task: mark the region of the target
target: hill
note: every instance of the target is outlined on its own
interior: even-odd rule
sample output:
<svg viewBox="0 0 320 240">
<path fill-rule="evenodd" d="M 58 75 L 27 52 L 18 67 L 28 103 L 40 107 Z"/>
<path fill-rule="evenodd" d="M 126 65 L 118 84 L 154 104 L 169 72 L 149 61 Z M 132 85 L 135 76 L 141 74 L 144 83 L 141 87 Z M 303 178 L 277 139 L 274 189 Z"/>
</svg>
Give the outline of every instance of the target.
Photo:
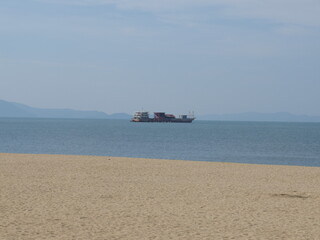
<svg viewBox="0 0 320 240">
<path fill-rule="evenodd" d="M 297 115 L 285 112 L 271 113 L 264 113 L 250 112 L 246 112 L 248 113 L 230 114 L 218 114 L 202 115 L 197 118 L 199 120 L 206 120 L 227 121 L 265 121 L 286 122 L 320 122 L 320 116 Z"/>
<path fill-rule="evenodd" d="M 15 118 L 15 117 L 22 118 L 73 118 L 96 119 L 129 119 L 130 115 L 123 113 L 118 113 L 109 115 L 103 112 L 97 111 L 84 111 L 69 109 L 54 109 L 36 108 L 28 106 L 23 104 L 11 102 L 0 100 L 0 117 Z"/>
</svg>

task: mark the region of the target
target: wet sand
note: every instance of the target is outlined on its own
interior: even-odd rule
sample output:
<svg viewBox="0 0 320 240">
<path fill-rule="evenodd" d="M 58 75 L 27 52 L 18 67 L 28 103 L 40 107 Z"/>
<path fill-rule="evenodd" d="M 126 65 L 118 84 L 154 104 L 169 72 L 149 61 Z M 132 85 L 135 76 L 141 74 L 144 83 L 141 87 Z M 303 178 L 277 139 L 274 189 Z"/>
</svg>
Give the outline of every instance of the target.
<svg viewBox="0 0 320 240">
<path fill-rule="evenodd" d="M 320 233 L 320 167 L 310 167 L 258 165 L 147 159 L 82 156 L 13 154 L 0 154 L 0 239 L 10 240 L 25 239 L 100 239 L 256 239 L 319 239 Z"/>
</svg>

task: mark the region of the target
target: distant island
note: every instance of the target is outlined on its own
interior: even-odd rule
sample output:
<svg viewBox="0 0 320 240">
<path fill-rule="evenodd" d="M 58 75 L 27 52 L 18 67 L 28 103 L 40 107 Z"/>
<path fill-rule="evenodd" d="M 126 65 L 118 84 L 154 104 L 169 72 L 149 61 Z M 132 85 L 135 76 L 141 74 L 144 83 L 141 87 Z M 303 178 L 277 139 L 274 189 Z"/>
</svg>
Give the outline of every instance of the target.
<svg viewBox="0 0 320 240">
<path fill-rule="evenodd" d="M 19 103 L 10 102 L 2 100 L 0 100 L 0 118 L 72 118 L 95 119 L 124 119 L 129 120 L 132 116 L 126 113 L 119 113 L 109 114 L 99 111 L 85 111 L 69 109 L 58 109 L 36 108 L 32 107 Z M 285 112 L 273 113 L 268 113 L 246 112 L 248 113 L 228 114 L 218 114 L 196 115 L 197 120 L 229 121 L 262 121 L 285 122 L 320 122 L 320 116 L 297 115 Z"/>
<path fill-rule="evenodd" d="M 245 112 L 247 113 L 229 114 L 219 114 L 201 115 L 197 117 L 197 119 L 202 120 L 228 121 L 254 121 L 287 122 L 320 122 L 320 116 L 319 116 L 298 115 L 285 112 L 271 113 L 270 113 Z"/>
<path fill-rule="evenodd" d="M 0 100 L 0 117 L 5 118 L 3 117 L 10 118 L 72 118 L 95 119 L 129 119 L 132 117 L 128 114 L 124 113 L 120 113 L 108 114 L 103 112 L 97 111 L 84 111 L 69 109 L 56 109 L 36 108 L 28 106 L 23 104 L 11 102 Z"/>
</svg>

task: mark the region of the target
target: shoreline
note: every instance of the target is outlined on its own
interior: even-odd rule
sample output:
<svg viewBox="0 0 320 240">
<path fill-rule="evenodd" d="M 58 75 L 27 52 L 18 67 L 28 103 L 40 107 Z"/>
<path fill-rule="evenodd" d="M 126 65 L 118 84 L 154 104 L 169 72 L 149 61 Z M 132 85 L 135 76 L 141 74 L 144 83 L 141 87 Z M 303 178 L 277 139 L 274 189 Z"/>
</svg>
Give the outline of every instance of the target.
<svg viewBox="0 0 320 240">
<path fill-rule="evenodd" d="M 9 239 L 223 239 L 273 239 L 277 238 L 292 239 L 316 239 L 320 234 L 320 167 L 285 165 L 272 165 L 175 160 L 93 156 L 0 153 L 0 238 Z"/>
<path fill-rule="evenodd" d="M 275 166 L 296 167 L 316 168 L 320 168 L 320 166 L 308 165 L 310 166 L 304 165 L 298 165 L 278 164 L 254 163 L 233 162 L 212 161 L 198 160 L 178 159 L 157 158 L 137 157 L 116 156 L 95 155 L 89 155 L 69 154 L 57 154 L 37 153 L 12 153 L 0 152 L 0 156 L 3 155 L 24 155 L 45 156 L 63 156 L 70 157 L 75 156 L 86 157 L 90 158 L 93 157 L 102 158 L 123 159 L 129 159 L 127 160 L 134 159 L 154 160 L 159 161 L 174 161 L 191 162 L 206 163 L 227 164 L 234 164 L 245 165 L 266 166 Z"/>
</svg>

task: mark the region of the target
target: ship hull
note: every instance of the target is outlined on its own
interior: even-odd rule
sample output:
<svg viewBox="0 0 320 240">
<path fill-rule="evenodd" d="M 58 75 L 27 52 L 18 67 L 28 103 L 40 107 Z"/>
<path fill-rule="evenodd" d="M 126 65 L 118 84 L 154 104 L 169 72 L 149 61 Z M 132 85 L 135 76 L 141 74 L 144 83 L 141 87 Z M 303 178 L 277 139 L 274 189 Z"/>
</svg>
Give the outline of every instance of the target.
<svg viewBox="0 0 320 240">
<path fill-rule="evenodd" d="M 191 122 L 195 119 L 194 118 L 191 118 L 187 119 L 169 119 L 171 120 L 167 119 L 131 119 L 131 122 L 158 122 L 175 123 L 193 123 Z"/>
</svg>

